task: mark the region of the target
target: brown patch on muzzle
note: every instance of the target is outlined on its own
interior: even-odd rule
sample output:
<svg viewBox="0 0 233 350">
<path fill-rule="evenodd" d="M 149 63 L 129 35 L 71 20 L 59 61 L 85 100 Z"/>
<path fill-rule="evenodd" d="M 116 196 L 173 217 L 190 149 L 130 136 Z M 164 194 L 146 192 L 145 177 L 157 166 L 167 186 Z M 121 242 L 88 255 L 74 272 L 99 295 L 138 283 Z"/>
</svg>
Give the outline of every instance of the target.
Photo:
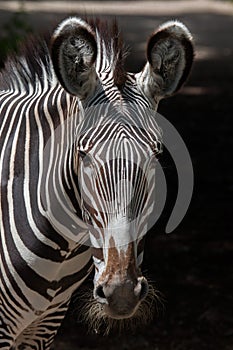
<svg viewBox="0 0 233 350">
<path fill-rule="evenodd" d="M 114 239 L 111 237 L 111 246 L 108 250 L 108 257 L 105 271 L 103 272 L 96 285 L 94 291 L 94 297 L 102 306 L 103 311 L 105 312 L 107 316 L 116 319 L 123 319 L 132 317 L 136 311 L 140 303 L 146 296 L 148 292 L 148 284 L 145 278 L 141 277 L 141 271 L 137 268 L 134 249 L 134 244 L 130 243 L 126 249 L 119 249 L 113 246 Z"/>
</svg>

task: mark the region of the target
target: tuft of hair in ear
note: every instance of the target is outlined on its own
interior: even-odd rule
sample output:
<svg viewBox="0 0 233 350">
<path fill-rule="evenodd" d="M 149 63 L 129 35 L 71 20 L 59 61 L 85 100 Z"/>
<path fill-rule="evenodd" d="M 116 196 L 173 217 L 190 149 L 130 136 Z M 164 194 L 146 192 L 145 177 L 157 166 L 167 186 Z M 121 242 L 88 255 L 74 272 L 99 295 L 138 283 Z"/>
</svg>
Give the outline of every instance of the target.
<svg viewBox="0 0 233 350">
<path fill-rule="evenodd" d="M 167 97 L 178 91 L 186 80 L 190 71 L 193 62 L 194 52 L 192 41 L 192 37 L 185 25 L 177 21 L 168 21 L 158 28 L 158 29 L 149 39 L 147 47 L 147 59 L 148 61 L 144 69 L 139 77 L 139 84 L 146 95 L 153 99 Z"/>
<path fill-rule="evenodd" d="M 172 93 L 176 92 L 186 80 L 192 65 L 194 53 L 192 42 L 192 36 L 191 34 L 184 24 L 178 21 L 169 21 L 160 26 L 158 30 L 149 40 L 147 48 L 147 57 L 149 62 L 154 69 L 154 71 L 160 72 L 165 82 L 169 77 L 173 78 L 177 75 L 177 81 L 174 81 L 174 85 L 170 87 Z"/>
<path fill-rule="evenodd" d="M 55 72 L 62 86 L 70 93 L 77 96 L 81 99 L 85 98 L 94 91 L 96 84 L 97 77 L 94 64 L 97 56 L 97 46 L 94 33 L 89 25 L 80 18 L 72 17 L 63 21 L 54 32 L 51 42 L 51 54 Z"/>
</svg>

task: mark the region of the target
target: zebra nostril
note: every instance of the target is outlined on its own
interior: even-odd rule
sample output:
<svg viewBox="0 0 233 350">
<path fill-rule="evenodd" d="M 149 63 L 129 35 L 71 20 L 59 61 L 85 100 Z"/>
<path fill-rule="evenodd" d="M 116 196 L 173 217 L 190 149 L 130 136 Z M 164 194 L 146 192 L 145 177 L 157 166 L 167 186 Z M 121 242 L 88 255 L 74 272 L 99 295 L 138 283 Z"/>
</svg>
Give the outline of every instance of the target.
<svg viewBox="0 0 233 350">
<path fill-rule="evenodd" d="M 106 299 L 106 297 L 104 293 L 103 286 L 99 285 L 96 289 L 95 293 L 96 297 L 103 299 Z"/>
<path fill-rule="evenodd" d="M 148 292 L 148 284 L 146 280 L 142 280 L 144 281 L 141 281 L 141 288 L 139 296 L 139 300 L 141 300 L 145 298 L 147 296 Z"/>
<path fill-rule="evenodd" d="M 139 277 L 138 280 L 138 282 L 134 290 L 134 293 L 136 297 L 137 297 L 139 301 L 143 299 L 147 296 L 148 292 L 149 289 L 147 280 L 143 277 Z"/>
</svg>

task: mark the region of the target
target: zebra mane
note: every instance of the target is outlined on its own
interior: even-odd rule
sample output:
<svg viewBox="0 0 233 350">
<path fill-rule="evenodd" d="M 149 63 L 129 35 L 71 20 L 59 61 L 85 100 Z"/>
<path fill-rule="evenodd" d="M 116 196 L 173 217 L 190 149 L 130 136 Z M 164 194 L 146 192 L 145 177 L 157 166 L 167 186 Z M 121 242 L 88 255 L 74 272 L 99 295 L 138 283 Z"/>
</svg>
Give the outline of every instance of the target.
<svg viewBox="0 0 233 350">
<path fill-rule="evenodd" d="M 28 91 L 29 86 L 34 86 L 38 83 L 43 84 L 41 85 L 47 84 L 52 85 L 56 80 L 55 74 L 53 70 L 53 67 L 49 51 L 49 47 L 46 36 L 44 38 L 37 36 L 32 35 L 27 38 L 25 42 L 21 44 L 17 53 L 11 53 L 8 57 L 4 65 L 3 69 L 0 73 L 0 90 L 8 89 L 16 85 L 22 89 Z"/>
<path fill-rule="evenodd" d="M 127 51 L 125 48 L 121 34 L 119 30 L 118 24 L 116 19 L 110 22 L 99 18 L 92 19 L 94 18 L 88 19 L 87 17 L 86 21 L 93 29 L 96 34 L 97 45 L 98 49 L 98 53 L 101 57 L 101 61 L 105 60 L 105 64 L 102 64 L 103 67 L 106 66 L 112 70 L 113 74 L 114 84 L 119 87 L 119 88 L 123 86 L 126 80 L 126 74 L 124 66 L 124 62 L 127 55 Z"/>
</svg>

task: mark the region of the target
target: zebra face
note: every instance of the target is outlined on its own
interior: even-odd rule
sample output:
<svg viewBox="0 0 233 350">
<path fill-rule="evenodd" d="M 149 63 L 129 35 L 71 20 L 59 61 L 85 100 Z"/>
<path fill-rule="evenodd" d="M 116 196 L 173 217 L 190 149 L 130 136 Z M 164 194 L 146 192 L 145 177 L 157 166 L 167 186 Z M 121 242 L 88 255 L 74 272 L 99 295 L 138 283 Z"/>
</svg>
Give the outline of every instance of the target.
<svg viewBox="0 0 233 350">
<path fill-rule="evenodd" d="M 146 107 L 124 101 L 123 105 L 118 103 L 109 104 L 87 109 L 85 113 L 85 118 L 77 131 L 77 141 L 76 148 L 78 156 L 78 175 L 82 206 L 83 219 L 88 224 L 95 268 L 94 289 L 94 298 L 101 307 L 101 313 L 115 319 L 123 319 L 132 317 L 137 313 L 147 296 L 149 288 L 146 278 L 142 276 L 140 267 L 143 259 L 143 246 L 144 236 L 148 229 L 148 218 L 153 209 L 154 201 L 156 155 L 160 153 L 161 133 L 155 118 L 155 114 Z"/>
<path fill-rule="evenodd" d="M 111 29 L 105 25 L 90 21 L 89 24 L 78 18 L 70 18 L 61 23 L 54 34 L 51 49 L 54 69 L 61 84 L 68 92 L 78 98 L 82 116 L 77 132 L 77 139 L 74 156 L 80 192 L 80 200 L 83 219 L 89 226 L 90 238 L 93 249 L 93 258 L 95 266 L 94 295 L 96 302 L 93 313 L 99 317 L 109 317 L 113 319 L 122 319 L 129 318 L 141 311 L 142 316 L 145 312 L 140 306 L 148 293 L 148 283 L 141 273 L 140 268 L 143 254 L 142 241 L 148 227 L 148 217 L 152 210 L 154 202 L 155 174 L 155 157 L 159 150 L 160 131 L 153 117 L 147 110 L 156 110 L 159 100 L 172 94 L 178 90 L 187 78 L 193 59 L 193 51 L 190 33 L 184 25 L 178 22 L 169 22 L 160 27 L 149 39 L 147 49 L 147 62 L 143 70 L 135 75 L 125 72 L 123 65 L 123 53 L 120 39 L 115 23 Z"/>
<path fill-rule="evenodd" d="M 154 149 L 149 142 L 146 144 L 142 142 L 142 137 L 148 141 L 152 138 L 151 133 L 139 129 L 132 125 L 113 122 L 105 124 L 85 133 L 79 140 L 78 148 L 81 153 L 79 165 L 79 185 L 81 193 L 83 218 L 89 226 L 91 243 L 93 248 L 93 258 L 95 266 L 94 297 L 103 307 L 103 311 L 111 318 L 119 319 L 132 317 L 138 308 L 141 302 L 146 296 L 148 292 L 148 283 L 141 273 L 140 266 L 142 262 L 143 252 L 142 240 L 147 230 L 148 214 L 152 211 L 154 200 L 155 172 L 156 157 L 155 146 L 157 142 L 155 138 L 153 141 Z M 105 129 L 105 137 L 103 137 L 103 129 Z M 102 133 L 102 138 L 96 137 Z M 117 120 L 116 113 L 113 121 Z"/>
</svg>

